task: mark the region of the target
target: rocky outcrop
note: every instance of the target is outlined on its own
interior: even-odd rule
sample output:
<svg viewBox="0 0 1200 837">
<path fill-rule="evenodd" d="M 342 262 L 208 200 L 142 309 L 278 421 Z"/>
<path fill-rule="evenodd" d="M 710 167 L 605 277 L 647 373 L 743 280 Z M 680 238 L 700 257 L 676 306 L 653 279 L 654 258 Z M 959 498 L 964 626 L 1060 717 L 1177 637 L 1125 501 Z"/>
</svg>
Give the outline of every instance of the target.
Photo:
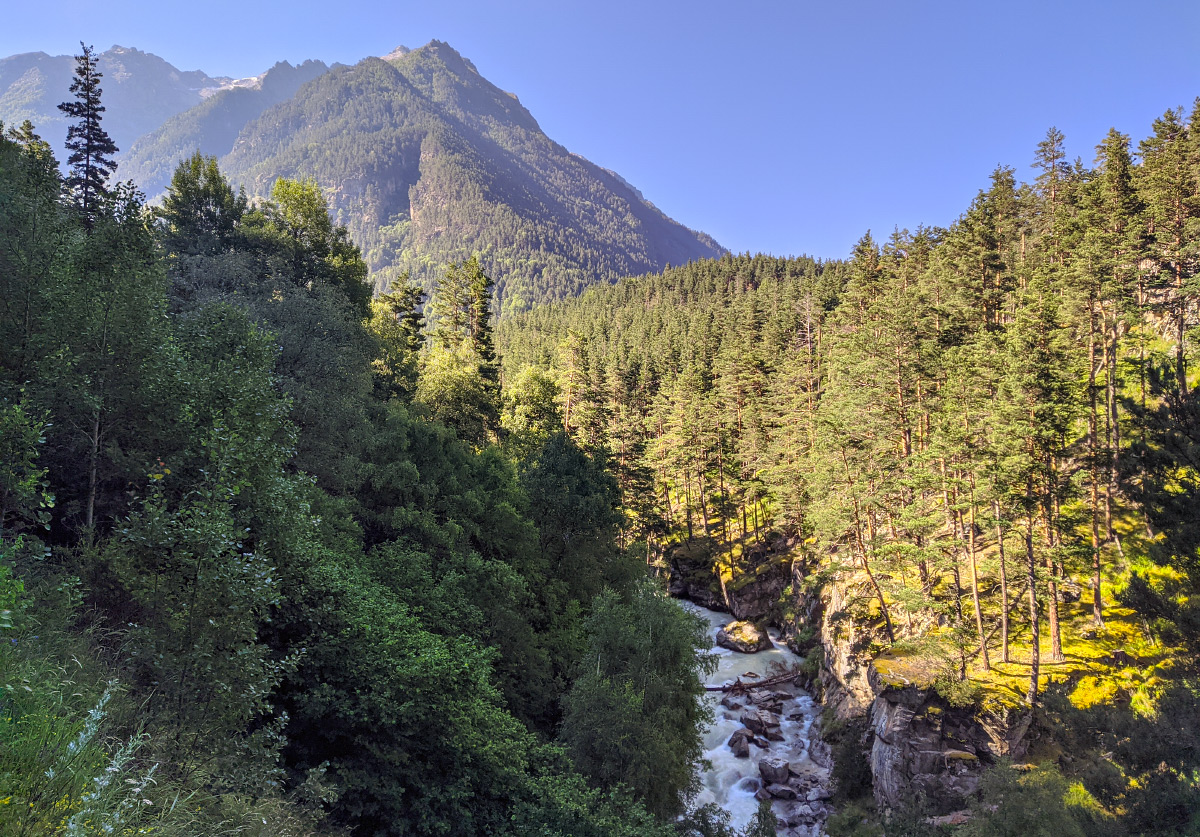
<svg viewBox="0 0 1200 837">
<path fill-rule="evenodd" d="M 793 539 L 776 537 L 767 544 L 756 544 L 747 549 L 738 564 L 734 578 L 727 582 L 723 591 L 714 570 L 713 558 L 707 554 L 695 554 L 679 551 L 670 557 L 670 572 L 668 591 L 671 596 L 689 600 L 707 609 L 732 613 L 736 620 L 758 621 L 766 619 L 779 623 L 777 606 L 784 591 L 791 580 L 791 554 L 796 544 Z"/>
<path fill-rule="evenodd" d="M 764 784 L 786 784 L 790 778 L 788 761 L 784 759 L 775 757 L 768 757 L 759 761 L 759 771 Z"/>
<path fill-rule="evenodd" d="M 827 709 L 839 720 L 864 719 L 868 722 L 867 741 L 875 798 L 882 808 L 898 808 L 920 795 L 943 812 L 963 807 L 966 798 L 976 789 L 983 770 L 1003 757 L 1020 758 L 1024 753 L 1032 713 L 1021 706 L 953 707 L 932 689 L 904 677 L 882 675 L 870 649 L 881 644 L 877 626 L 851 605 L 871 600 L 863 579 L 849 572 L 796 601 L 798 617 L 795 625 L 785 626 L 785 641 L 800 653 L 823 656 L 815 684 Z M 803 577 L 793 578 L 794 589 L 804 590 Z"/>
<path fill-rule="evenodd" d="M 867 651 L 873 643 L 881 639 L 876 626 L 867 620 L 856 620 L 848 611 L 847 603 L 852 599 L 861 600 L 865 594 L 865 580 L 850 578 L 824 585 L 819 590 L 799 596 L 797 621 L 784 627 L 784 640 L 794 652 L 807 656 L 818 655 L 822 662 L 812 689 L 838 720 L 864 717 L 875 699 L 875 692 L 866 676 L 871 659 Z M 793 567 L 793 590 L 804 590 L 806 586 L 802 566 Z"/>
<path fill-rule="evenodd" d="M 716 637 L 716 644 L 722 647 L 742 653 L 756 653 L 774 647 L 770 637 L 751 622 L 743 621 L 735 621 L 727 624 L 718 631 Z"/>
<path fill-rule="evenodd" d="M 1021 757 L 1025 751 L 1024 737 L 1032 720 L 1031 712 L 1015 708 L 952 707 L 932 690 L 909 686 L 898 688 L 886 684 L 872 665 L 868 677 L 877 695 L 868 712 L 873 737 L 870 760 L 876 802 L 884 808 L 897 808 L 920 795 L 942 811 L 962 806 L 964 799 L 976 791 L 982 771 L 1002 757 Z"/>
<path fill-rule="evenodd" d="M 750 751 L 750 743 L 756 738 L 749 729 L 743 727 L 732 734 L 728 742 L 728 745 L 736 758 L 748 758 Z"/>
</svg>

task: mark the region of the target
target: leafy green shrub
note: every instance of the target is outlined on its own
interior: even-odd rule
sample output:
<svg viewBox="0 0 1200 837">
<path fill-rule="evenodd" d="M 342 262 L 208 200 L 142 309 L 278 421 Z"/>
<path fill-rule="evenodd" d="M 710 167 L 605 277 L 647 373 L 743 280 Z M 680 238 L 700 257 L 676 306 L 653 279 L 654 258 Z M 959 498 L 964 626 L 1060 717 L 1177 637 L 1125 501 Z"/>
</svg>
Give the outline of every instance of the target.
<svg viewBox="0 0 1200 837">
<path fill-rule="evenodd" d="M 832 776 L 837 788 L 837 799 L 842 800 L 854 800 L 872 794 L 872 776 L 868 755 L 868 749 L 864 744 L 864 739 L 867 735 L 868 726 L 865 719 L 853 719 L 844 722 L 832 723 L 823 727 L 826 738 L 832 746 L 833 765 Z"/>
<path fill-rule="evenodd" d="M 963 837 L 1091 837 L 1100 833 L 1094 829 L 1097 819 L 1089 806 L 1055 767 L 1047 765 L 1021 772 L 1006 764 L 1001 764 L 985 773 L 980 785 L 980 796 L 971 820 L 962 829 Z"/>
</svg>

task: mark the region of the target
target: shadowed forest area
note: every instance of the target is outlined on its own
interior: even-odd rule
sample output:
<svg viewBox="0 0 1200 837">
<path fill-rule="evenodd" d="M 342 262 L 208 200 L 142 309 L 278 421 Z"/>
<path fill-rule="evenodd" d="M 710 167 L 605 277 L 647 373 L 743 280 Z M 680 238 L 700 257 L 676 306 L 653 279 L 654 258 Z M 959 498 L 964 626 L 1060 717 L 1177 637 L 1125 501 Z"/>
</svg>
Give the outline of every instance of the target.
<svg viewBox="0 0 1200 837">
<path fill-rule="evenodd" d="M 267 200 L 251 202 L 231 188 L 211 158 L 195 155 L 179 164 L 162 207 L 151 212 L 131 186 L 112 182 L 112 145 L 101 125 L 99 74 L 85 48 L 69 100 L 74 146 L 63 177 L 47 143 L 27 124 L 0 132 L 0 687 L 0 831 L 6 835 L 592 834 L 665 835 L 695 779 L 705 627 L 671 602 L 616 540 L 617 494 L 610 476 L 554 423 L 499 437 L 499 376 L 489 332 L 491 282 L 473 261 L 451 267 L 422 317 L 422 294 L 411 286 L 372 301 L 365 263 L 312 182 L 280 179 Z"/>
</svg>

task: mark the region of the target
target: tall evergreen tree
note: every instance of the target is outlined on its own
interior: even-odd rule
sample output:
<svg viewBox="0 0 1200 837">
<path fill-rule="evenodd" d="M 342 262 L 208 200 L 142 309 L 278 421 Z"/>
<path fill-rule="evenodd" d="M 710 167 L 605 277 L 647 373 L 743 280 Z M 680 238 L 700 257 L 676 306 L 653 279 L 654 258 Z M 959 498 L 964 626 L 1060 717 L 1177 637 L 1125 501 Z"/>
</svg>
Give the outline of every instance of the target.
<svg viewBox="0 0 1200 837">
<path fill-rule="evenodd" d="M 102 115 L 105 109 L 101 102 L 100 74 L 92 47 L 81 43 L 82 53 L 76 56 L 75 78 L 69 89 L 76 99 L 58 105 L 59 110 L 76 121 L 68 127 L 66 147 L 70 152 L 67 162 L 71 169 L 66 181 L 87 230 L 92 230 L 101 201 L 107 194 L 107 180 L 115 172 L 117 165 L 113 157 L 119 150 L 101 125 Z"/>
</svg>

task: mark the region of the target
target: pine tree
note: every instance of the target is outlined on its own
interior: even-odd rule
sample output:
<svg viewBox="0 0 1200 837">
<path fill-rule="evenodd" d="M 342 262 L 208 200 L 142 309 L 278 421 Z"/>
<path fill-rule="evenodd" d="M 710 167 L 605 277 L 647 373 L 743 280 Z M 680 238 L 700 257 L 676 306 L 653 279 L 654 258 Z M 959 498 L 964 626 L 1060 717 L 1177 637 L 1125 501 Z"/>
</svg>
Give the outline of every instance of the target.
<svg viewBox="0 0 1200 837">
<path fill-rule="evenodd" d="M 67 162 L 71 169 L 66 182 L 88 232 L 92 230 L 100 204 L 108 193 L 106 184 L 109 177 L 115 172 L 117 165 L 113 157 L 119 150 L 101 125 L 102 115 L 105 109 L 101 102 L 100 74 L 92 47 L 81 43 L 82 53 L 76 57 L 75 79 L 69 88 L 76 100 L 59 104 L 58 109 L 77 122 L 68 127 L 66 147 L 70 152 Z"/>
<path fill-rule="evenodd" d="M 1138 171 L 1139 194 L 1146 205 L 1153 260 L 1157 263 L 1157 282 L 1160 290 L 1165 291 L 1166 302 L 1163 306 L 1175 323 L 1175 370 L 1177 391 L 1182 395 L 1187 392 L 1186 351 L 1186 323 L 1190 297 L 1194 295 L 1197 270 L 1196 246 L 1189 233 L 1200 214 L 1200 190 L 1193 158 L 1194 153 L 1188 125 L 1183 121 L 1182 111 L 1169 110 L 1154 122 L 1154 134 L 1139 144 L 1143 162 Z"/>
</svg>

